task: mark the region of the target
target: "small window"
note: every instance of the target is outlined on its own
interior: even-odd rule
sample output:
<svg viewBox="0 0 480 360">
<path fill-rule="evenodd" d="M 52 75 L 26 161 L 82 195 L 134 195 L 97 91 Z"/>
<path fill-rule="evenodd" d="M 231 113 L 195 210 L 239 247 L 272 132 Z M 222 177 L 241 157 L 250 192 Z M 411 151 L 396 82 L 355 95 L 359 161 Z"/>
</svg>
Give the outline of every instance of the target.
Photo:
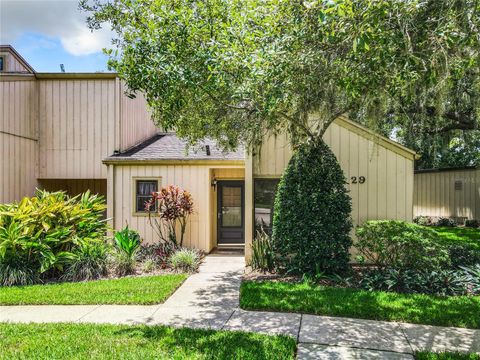
<svg viewBox="0 0 480 360">
<path fill-rule="evenodd" d="M 455 190 L 462 190 L 463 185 L 462 180 L 455 180 L 454 187 Z"/>
<path fill-rule="evenodd" d="M 254 202 L 255 224 L 255 232 L 262 230 L 271 235 L 273 215 L 274 202 L 279 179 L 254 179 Z"/>
<path fill-rule="evenodd" d="M 136 180 L 135 211 L 138 213 L 146 213 L 145 205 L 147 201 L 149 201 L 152 197 L 152 193 L 158 191 L 158 180 Z"/>
<path fill-rule="evenodd" d="M 0 56 L 0 72 L 3 72 L 4 71 L 5 63 L 5 58 L 4 56 Z"/>
</svg>

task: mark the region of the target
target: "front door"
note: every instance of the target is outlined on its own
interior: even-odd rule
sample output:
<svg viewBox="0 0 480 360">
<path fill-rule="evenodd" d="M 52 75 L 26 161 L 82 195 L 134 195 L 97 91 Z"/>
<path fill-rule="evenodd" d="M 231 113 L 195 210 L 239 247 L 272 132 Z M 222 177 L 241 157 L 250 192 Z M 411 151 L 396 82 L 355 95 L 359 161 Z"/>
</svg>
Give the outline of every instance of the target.
<svg viewBox="0 0 480 360">
<path fill-rule="evenodd" d="M 244 181 L 218 181 L 217 210 L 217 240 L 218 244 L 244 244 Z"/>
</svg>

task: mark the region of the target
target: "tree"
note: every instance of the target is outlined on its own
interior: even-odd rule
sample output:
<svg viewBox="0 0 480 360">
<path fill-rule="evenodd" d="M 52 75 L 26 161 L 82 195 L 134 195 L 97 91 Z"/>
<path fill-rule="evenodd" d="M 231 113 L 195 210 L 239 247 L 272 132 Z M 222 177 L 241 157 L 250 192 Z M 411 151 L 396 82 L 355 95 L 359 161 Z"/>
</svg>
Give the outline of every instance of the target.
<svg viewBox="0 0 480 360">
<path fill-rule="evenodd" d="M 352 227 L 350 218 L 351 208 L 351 200 L 346 187 L 346 181 L 341 168 L 334 154 L 324 142 L 313 146 L 309 144 L 302 145 L 292 156 L 279 184 L 274 209 L 272 244 L 276 267 L 283 272 L 298 274 L 341 273 L 348 269 L 349 259 L 349 249 L 352 244 L 349 233 Z"/>
<path fill-rule="evenodd" d="M 474 123 L 454 104 L 445 105 L 446 96 L 467 78 L 478 89 L 479 65 L 480 3 L 476 0 L 341 0 L 300 1 L 280 0 L 146 0 L 142 1 L 122 0 L 107 2 L 100 0 L 81 0 L 80 7 L 89 13 L 88 23 L 93 30 L 108 23 L 117 35 L 113 48 L 107 51 L 110 56 L 109 64 L 126 83 L 131 93 L 144 92 L 157 123 L 164 129 L 172 129 L 192 142 L 208 136 L 215 139 L 226 148 L 234 148 L 240 141 L 251 146 L 260 143 L 267 132 L 287 131 L 293 143 L 319 142 L 326 129 L 338 115 L 348 112 L 358 120 L 372 127 L 385 126 L 394 121 L 423 129 L 423 133 L 448 127 L 452 124 L 478 127 L 478 102 L 472 102 Z M 420 112 L 421 116 L 412 116 L 411 111 Z M 431 110 L 437 115 L 426 117 Z"/>
</svg>

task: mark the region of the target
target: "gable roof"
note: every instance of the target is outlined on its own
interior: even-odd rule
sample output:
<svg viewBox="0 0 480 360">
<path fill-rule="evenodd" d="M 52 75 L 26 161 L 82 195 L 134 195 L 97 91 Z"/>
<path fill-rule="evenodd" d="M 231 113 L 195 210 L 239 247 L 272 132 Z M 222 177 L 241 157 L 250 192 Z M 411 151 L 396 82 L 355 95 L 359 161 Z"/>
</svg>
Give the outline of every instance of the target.
<svg viewBox="0 0 480 360">
<path fill-rule="evenodd" d="M 25 59 L 10 45 L 0 45 L 0 53 L 3 52 L 7 52 L 11 54 L 27 71 L 26 73 L 35 74 L 35 71 Z M 8 74 L 10 72 L 3 72 Z M 21 72 L 24 73 L 26 72 Z"/>
<path fill-rule="evenodd" d="M 420 156 L 415 151 L 404 146 L 399 143 L 381 135 L 363 126 L 358 123 L 351 120 L 345 115 L 340 115 L 335 121 L 335 123 L 369 140 L 373 141 L 386 148 L 406 158 L 413 160 L 420 158 Z"/>
<path fill-rule="evenodd" d="M 145 163 L 185 162 L 208 162 L 209 164 L 213 162 L 229 162 L 243 164 L 245 159 L 244 149 L 241 145 L 235 151 L 223 152 L 214 141 L 208 139 L 203 141 L 194 147 L 189 147 L 186 141 L 179 138 L 173 133 L 163 133 L 154 136 L 138 145 L 124 152 L 111 155 L 102 161 L 106 164 L 113 163 L 119 164 L 134 163 L 140 162 Z"/>
</svg>

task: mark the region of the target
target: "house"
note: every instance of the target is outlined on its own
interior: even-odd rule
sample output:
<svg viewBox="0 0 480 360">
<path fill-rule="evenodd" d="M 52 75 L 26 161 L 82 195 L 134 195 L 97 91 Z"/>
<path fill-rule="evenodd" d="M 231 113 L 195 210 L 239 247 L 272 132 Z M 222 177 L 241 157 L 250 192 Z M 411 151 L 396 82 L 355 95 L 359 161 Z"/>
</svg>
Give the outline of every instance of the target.
<svg viewBox="0 0 480 360">
<path fill-rule="evenodd" d="M 242 149 L 227 153 L 222 152 L 213 141 L 207 140 L 193 148 L 188 148 L 184 142 L 172 133 L 161 133 L 152 123 L 144 99 L 140 96 L 131 100 L 123 94 L 125 88 L 115 74 L 107 73 L 80 74 L 58 73 L 52 74 L 36 73 L 11 46 L 1 46 L 0 59 L 4 67 L 0 71 L 0 170 L 0 202 L 14 201 L 33 193 L 36 187 L 52 190 L 65 190 L 73 194 L 90 189 L 106 196 L 108 207 L 108 216 L 116 230 L 127 224 L 139 231 L 146 242 L 155 242 L 156 237 L 143 206 L 150 193 L 166 185 L 175 184 L 191 192 L 195 203 L 195 212 L 190 218 L 186 233 L 186 246 L 199 248 L 208 252 L 217 247 L 244 247 L 248 258 L 255 228 L 260 225 L 268 229 L 271 225 L 274 194 L 279 179 L 293 152 L 285 135 L 269 136 L 260 148 L 249 155 Z M 413 216 L 413 174 L 414 152 L 355 123 L 344 117 L 339 117 L 326 132 L 325 139 L 336 155 L 347 178 L 353 205 L 352 217 L 355 225 L 369 219 L 397 219 L 411 221 Z"/>
<path fill-rule="evenodd" d="M 466 219 L 480 219 L 480 168 L 469 166 L 471 167 L 438 169 L 420 170 L 415 171 L 414 178 L 414 216 L 445 217 L 457 219 L 460 223 Z"/>
</svg>

